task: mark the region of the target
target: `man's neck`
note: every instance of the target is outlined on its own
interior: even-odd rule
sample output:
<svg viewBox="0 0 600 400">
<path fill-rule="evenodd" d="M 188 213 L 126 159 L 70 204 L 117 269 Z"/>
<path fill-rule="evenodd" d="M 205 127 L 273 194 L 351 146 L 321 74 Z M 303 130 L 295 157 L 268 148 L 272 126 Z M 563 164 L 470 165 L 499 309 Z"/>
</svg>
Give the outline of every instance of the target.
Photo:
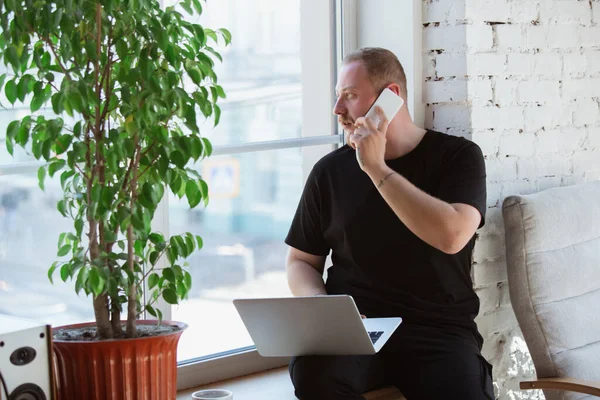
<svg viewBox="0 0 600 400">
<path fill-rule="evenodd" d="M 387 139 L 385 158 L 387 160 L 395 159 L 403 156 L 409 153 L 416 148 L 423 138 L 426 132 L 426 130 L 417 126 L 411 121 L 394 121 L 389 127 L 386 135 Z"/>
</svg>

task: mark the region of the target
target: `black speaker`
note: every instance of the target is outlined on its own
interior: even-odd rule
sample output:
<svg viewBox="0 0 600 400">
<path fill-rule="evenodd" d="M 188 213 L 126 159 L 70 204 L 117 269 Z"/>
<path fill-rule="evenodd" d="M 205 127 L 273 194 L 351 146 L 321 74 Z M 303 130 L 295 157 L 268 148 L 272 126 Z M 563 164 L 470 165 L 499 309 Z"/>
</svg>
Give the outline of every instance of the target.
<svg viewBox="0 0 600 400">
<path fill-rule="evenodd" d="M 46 325 L 18 318 L 0 315 L 0 400 L 28 400 L 55 400 L 53 385 L 52 362 L 52 341 L 50 325 Z"/>
</svg>

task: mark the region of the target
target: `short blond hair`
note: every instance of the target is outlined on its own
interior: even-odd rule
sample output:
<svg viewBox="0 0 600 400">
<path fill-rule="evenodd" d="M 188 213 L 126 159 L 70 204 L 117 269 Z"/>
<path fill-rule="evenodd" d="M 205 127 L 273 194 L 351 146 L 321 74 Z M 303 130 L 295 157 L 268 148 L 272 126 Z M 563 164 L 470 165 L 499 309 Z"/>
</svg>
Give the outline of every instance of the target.
<svg viewBox="0 0 600 400">
<path fill-rule="evenodd" d="M 365 47 L 349 53 L 344 57 L 343 64 L 344 65 L 357 61 L 363 64 L 367 70 L 370 82 L 378 93 L 391 83 L 399 84 L 401 97 L 407 98 L 407 84 L 405 72 L 401 64 L 395 54 L 388 50 L 383 48 L 371 47 Z"/>
</svg>

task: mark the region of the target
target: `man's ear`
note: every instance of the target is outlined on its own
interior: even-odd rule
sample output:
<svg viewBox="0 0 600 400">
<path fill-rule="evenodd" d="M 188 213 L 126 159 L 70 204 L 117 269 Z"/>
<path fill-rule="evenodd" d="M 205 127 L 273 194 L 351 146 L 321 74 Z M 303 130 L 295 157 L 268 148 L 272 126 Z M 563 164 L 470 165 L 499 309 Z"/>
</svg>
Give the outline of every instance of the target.
<svg viewBox="0 0 600 400">
<path fill-rule="evenodd" d="M 387 85 L 387 89 L 388 88 L 397 95 L 400 96 L 401 96 L 401 93 L 399 85 L 395 83 L 390 83 L 392 84 Z"/>
</svg>

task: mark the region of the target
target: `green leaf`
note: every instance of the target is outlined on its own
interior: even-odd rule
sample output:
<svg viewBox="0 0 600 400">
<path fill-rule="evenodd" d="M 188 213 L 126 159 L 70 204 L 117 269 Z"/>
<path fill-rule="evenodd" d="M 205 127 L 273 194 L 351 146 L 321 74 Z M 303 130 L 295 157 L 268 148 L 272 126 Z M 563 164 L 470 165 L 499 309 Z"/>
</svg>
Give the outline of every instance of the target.
<svg viewBox="0 0 600 400">
<path fill-rule="evenodd" d="M 182 152 L 178 150 L 174 150 L 170 155 L 171 162 L 177 166 L 179 168 L 184 168 L 186 164 L 186 161 L 184 156 Z"/>
<path fill-rule="evenodd" d="M 197 14 L 200 15 L 202 14 L 202 6 L 199 0 L 192 0 L 193 5 L 195 10 L 196 10 Z"/>
<path fill-rule="evenodd" d="M 184 283 L 187 289 L 190 290 L 192 286 L 192 278 L 191 274 L 187 271 L 184 271 Z"/>
<path fill-rule="evenodd" d="M 34 96 L 31 102 L 30 107 L 31 112 L 33 113 L 37 111 L 41 108 L 45 101 L 45 97 L 41 94 L 39 95 L 34 95 Z"/>
<path fill-rule="evenodd" d="M 98 270 L 99 269 L 94 267 L 90 269 L 89 274 L 89 282 L 93 293 L 97 296 L 101 294 L 104 288 L 104 280 L 100 275 Z"/>
<path fill-rule="evenodd" d="M 77 276 L 76 281 L 75 290 L 78 295 L 82 288 L 86 287 L 86 285 L 89 275 L 89 269 L 87 268 L 81 268 Z"/>
<path fill-rule="evenodd" d="M 52 162 L 49 166 L 48 170 L 48 174 L 52 177 L 53 177 L 55 173 L 61 169 L 66 165 L 66 161 L 62 159 L 59 159 L 59 160 Z"/>
<path fill-rule="evenodd" d="M 67 245 L 63 245 L 59 250 L 57 254 L 58 257 L 63 257 L 67 255 L 71 250 L 71 245 L 69 244 L 65 244 Z"/>
<path fill-rule="evenodd" d="M 61 279 L 64 281 L 62 282 L 66 282 L 70 275 L 70 264 L 66 263 L 61 268 L 60 273 Z"/>
<path fill-rule="evenodd" d="M 148 305 L 146 305 L 146 311 L 151 315 L 155 317 L 157 317 L 157 315 L 156 311 L 152 306 Z"/>
<path fill-rule="evenodd" d="M 58 201 L 57 206 L 58 211 L 65 217 L 67 216 L 66 211 L 66 205 L 64 199 L 60 199 L 62 200 Z"/>
<path fill-rule="evenodd" d="M 49 267 L 48 273 L 48 277 L 49 281 L 53 284 L 53 275 L 55 271 L 58 266 L 58 262 L 54 262 L 50 268 Z"/>
<path fill-rule="evenodd" d="M 17 49 L 14 45 L 10 45 L 6 51 L 5 56 L 8 61 L 12 65 L 15 72 L 16 72 L 21 69 L 20 68 L 20 62 Z"/>
<path fill-rule="evenodd" d="M 224 28 L 222 28 L 217 30 L 217 32 L 221 34 L 225 40 L 225 41 L 228 46 L 231 42 L 231 38 L 232 38 L 230 31 Z"/>
<path fill-rule="evenodd" d="M 187 197 L 190 208 L 193 208 L 197 206 L 200 202 L 202 198 L 197 182 L 194 180 L 189 180 L 186 185 L 186 197 Z"/>
<path fill-rule="evenodd" d="M 0 90 L 1 90 L 4 84 L 6 78 L 6 74 L 2 74 L 1 76 L 0 74 Z"/>
<path fill-rule="evenodd" d="M 167 280 L 171 282 L 175 283 L 176 281 L 175 275 L 172 269 L 173 268 L 165 268 L 162 273 L 163 277 Z"/>
<path fill-rule="evenodd" d="M 212 145 L 208 138 L 202 138 L 203 146 L 205 150 L 204 155 L 205 157 L 209 157 L 212 153 Z"/>
<path fill-rule="evenodd" d="M 189 4 L 189 1 L 181 1 L 179 4 L 188 14 L 193 15 L 193 13 L 192 9 Z"/>
<path fill-rule="evenodd" d="M 178 304 L 178 298 L 175 290 L 171 288 L 168 288 L 164 290 L 162 294 L 165 301 L 170 304 Z"/>
<path fill-rule="evenodd" d="M 76 220 L 74 224 L 76 229 L 77 235 L 77 236 L 81 236 L 83 229 L 84 222 L 81 218 Z"/>
<path fill-rule="evenodd" d="M 15 80 L 11 80 L 6 83 L 5 91 L 6 95 L 6 96 L 10 103 L 14 104 L 17 98 L 17 86 L 14 81 Z"/>
<path fill-rule="evenodd" d="M 43 191 L 45 190 L 44 186 L 44 182 L 46 175 L 46 168 L 43 166 L 41 166 L 38 170 L 38 175 L 37 173 L 38 179 L 38 184 L 41 190 Z"/>
<path fill-rule="evenodd" d="M 221 110 L 219 106 L 215 104 L 213 110 L 214 108 L 214 115 L 215 113 L 214 122 L 214 126 L 216 127 L 219 123 L 220 122 Z"/>
<path fill-rule="evenodd" d="M 203 246 L 203 241 L 201 237 L 197 235 L 196 238 L 196 239 L 198 246 L 198 250 L 200 250 Z"/>
<path fill-rule="evenodd" d="M 158 274 L 157 273 L 153 273 L 149 275 L 148 280 L 148 287 L 149 289 L 153 289 L 157 285 L 160 278 Z"/>
<path fill-rule="evenodd" d="M 149 235 L 149 237 L 150 241 L 155 245 L 159 243 L 164 242 L 164 236 L 158 233 L 153 233 Z"/>
</svg>

